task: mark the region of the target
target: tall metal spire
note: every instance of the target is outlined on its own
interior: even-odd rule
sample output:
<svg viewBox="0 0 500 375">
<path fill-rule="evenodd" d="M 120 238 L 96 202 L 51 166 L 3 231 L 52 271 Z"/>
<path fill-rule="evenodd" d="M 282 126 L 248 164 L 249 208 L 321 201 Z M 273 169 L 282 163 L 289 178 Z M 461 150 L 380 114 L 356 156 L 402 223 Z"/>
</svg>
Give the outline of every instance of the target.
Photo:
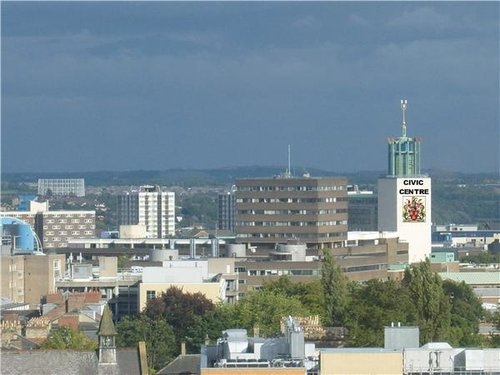
<svg viewBox="0 0 500 375">
<path fill-rule="evenodd" d="M 408 102 L 406 99 L 402 99 L 401 101 L 402 117 L 402 137 L 406 137 L 407 136 L 406 129 L 406 111 L 408 106 Z"/>
<path fill-rule="evenodd" d="M 401 100 L 402 120 L 401 128 L 402 130 L 402 136 L 395 138 L 390 138 L 388 142 L 388 157 L 389 155 L 388 175 L 391 176 L 405 177 L 418 176 L 421 174 L 420 161 L 420 140 L 421 139 L 407 136 L 407 131 L 406 114 L 408 107 L 408 102 L 405 98 Z"/>
</svg>

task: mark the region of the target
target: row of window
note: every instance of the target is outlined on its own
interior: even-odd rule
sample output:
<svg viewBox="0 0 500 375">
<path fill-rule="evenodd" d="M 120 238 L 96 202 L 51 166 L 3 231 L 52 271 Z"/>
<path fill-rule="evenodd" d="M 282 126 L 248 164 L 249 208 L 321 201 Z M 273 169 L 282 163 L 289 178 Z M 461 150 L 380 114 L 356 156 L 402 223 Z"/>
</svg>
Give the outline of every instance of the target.
<svg viewBox="0 0 500 375">
<path fill-rule="evenodd" d="M 319 240 L 333 238 L 343 238 L 347 237 L 346 232 L 332 232 L 330 233 L 303 233 L 299 234 L 293 233 L 269 233 L 247 234 L 238 234 L 238 237 L 248 239 L 251 241 L 252 238 L 257 239 L 272 239 L 276 240 L 289 239 L 312 239 Z"/>
<path fill-rule="evenodd" d="M 74 223 L 72 224 L 77 224 L 83 221 L 80 220 L 82 219 L 76 218 L 74 218 L 69 221 L 66 219 L 57 219 L 59 220 L 51 219 L 47 219 L 43 221 L 48 224 L 53 224 L 57 222 L 59 224 L 65 224 L 69 222 Z M 88 223 L 92 223 L 95 221 L 92 219 L 86 219 L 82 222 Z"/>
<path fill-rule="evenodd" d="M 387 264 L 374 264 L 376 265 L 371 265 L 355 266 L 342 268 L 344 272 L 355 272 L 366 271 L 379 270 L 383 270 L 387 269 Z"/>
<path fill-rule="evenodd" d="M 323 209 L 309 210 L 303 209 L 297 210 L 285 209 L 280 210 L 239 210 L 237 214 L 243 214 L 266 215 L 315 215 L 330 214 L 347 213 L 347 209 Z"/>
<path fill-rule="evenodd" d="M 345 202 L 349 201 L 347 197 L 328 197 L 324 198 L 236 198 L 237 203 L 324 203 Z"/>
<path fill-rule="evenodd" d="M 298 276 L 321 276 L 321 270 L 317 269 L 293 269 L 289 270 L 281 269 L 268 269 L 260 270 L 251 269 L 247 270 L 246 267 L 240 267 L 236 268 L 236 272 L 241 273 L 245 273 L 249 276 L 264 276 L 275 275 L 279 276 L 283 275 Z M 343 268 L 343 272 L 358 272 L 362 271 L 383 270 L 387 269 L 387 264 L 376 264 L 370 265 L 355 266 Z"/>
<path fill-rule="evenodd" d="M 90 214 L 55 214 L 51 213 L 50 216 L 52 218 L 57 218 L 64 217 L 68 218 L 77 217 L 82 218 L 87 216 Z"/>
<path fill-rule="evenodd" d="M 51 248 L 58 247 L 62 248 L 63 247 L 67 247 L 68 245 L 68 243 L 67 242 L 63 242 L 55 243 L 47 242 L 49 243 L 44 243 L 44 246 L 47 248 Z"/>
<path fill-rule="evenodd" d="M 148 215 L 142 214 L 138 215 L 139 220 L 144 220 L 148 219 L 154 221 L 156 221 L 158 217 L 159 216 L 155 213 L 149 213 Z M 165 221 L 168 220 L 175 218 L 174 217 L 173 213 L 172 215 L 164 215 L 160 217 Z"/>
<path fill-rule="evenodd" d="M 296 221 L 269 221 L 265 222 L 261 221 L 237 221 L 236 226 L 244 227 L 263 226 L 272 226 L 270 227 L 279 226 L 287 227 L 292 226 L 312 226 L 317 227 L 324 226 L 347 225 L 347 220 L 338 220 L 336 221 L 310 221 L 306 222 Z"/>
<path fill-rule="evenodd" d="M 76 228 L 74 227 L 78 227 L 78 229 L 83 229 L 92 228 L 95 226 L 91 225 L 81 225 L 77 226 L 71 225 L 65 225 L 64 224 L 63 229 L 70 230 Z M 61 229 L 62 226 L 56 225 L 52 226 L 44 225 L 43 228 L 45 230 L 50 228 L 51 229 Z"/>
<path fill-rule="evenodd" d="M 77 225 L 79 226 L 74 226 L 81 230 L 84 229 L 92 229 L 95 227 L 92 225 Z M 58 225 L 54 225 L 50 227 L 50 229 L 55 230 L 63 229 L 62 228 L 62 226 Z M 71 225 L 68 225 L 64 226 L 64 229 L 73 229 L 73 226 Z M 44 226 L 44 229 L 48 229 L 48 227 Z"/>
<path fill-rule="evenodd" d="M 319 276 L 321 273 L 321 271 L 317 269 L 302 269 L 282 270 L 272 269 L 270 270 L 248 270 L 247 273 L 248 276 L 260 276 L 275 275 L 279 276 L 283 275 L 298 276 Z"/>
<path fill-rule="evenodd" d="M 47 231 L 43 234 L 46 236 L 52 236 L 56 234 L 56 232 L 52 231 Z M 87 230 L 82 232 L 85 235 L 94 235 L 94 232 L 90 230 Z M 58 231 L 57 234 L 61 236 L 68 235 L 68 232 L 66 231 Z M 79 235 L 82 233 L 79 231 L 71 231 L 71 235 L 76 236 L 74 235 Z"/>
<path fill-rule="evenodd" d="M 330 186 L 240 186 L 236 189 L 239 191 L 339 191 L 347 189 L 344 185 L 332 185 Z"/>
</svg>

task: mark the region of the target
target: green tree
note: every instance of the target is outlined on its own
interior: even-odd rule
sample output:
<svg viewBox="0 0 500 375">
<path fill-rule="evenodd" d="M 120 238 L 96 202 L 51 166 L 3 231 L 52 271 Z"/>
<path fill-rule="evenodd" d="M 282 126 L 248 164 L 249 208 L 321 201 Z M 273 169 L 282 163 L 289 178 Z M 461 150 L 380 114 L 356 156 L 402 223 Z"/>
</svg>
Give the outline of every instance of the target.
<svg viewBox="0 0 500 375">
<path fill-rule="evenodd" d="M 351 298 L 349 305 L 349 317 L 347 325 L 349 330 L 349 334 L 348 341 L 350 345 L 357 346 L 377 346 L 379 347 L 384 345 L 384 327 L 389 325 L 393 322 L 401 322 L 404 324 L 413 324 L 415 319 L 415 313 L 407 290 L 397 283 L 391 280 L 387 281 L 381 281 L 373 279 L 362 285 L 352 289 Z"/>
<path fill-rule="evenodd" d="M 404 284 L 408 290 L 409 295 L 415 307 L 416 315 L 416 322 L 420 329 L 420 339 L 423 344 L 432 341 L 447 340 L 450 334 L 451 312 L 449 298 L 445 293 L 442 286 L 442 281 L 438 274 L 432 271 L 430 267 L 430 261 L 428 260 L 414 265 L 410 268 L 406 269 L 404 277 Z"/>
<path fill-rule="evenodd" d="M 348 291 L 348 280 L 336 262 L 329 249 L 323 250 L 323 257 L 321 273 L 321 282 L 324 298 L 326 313 L 326 324 L 333 326 L 343 326 L 346 320 L 346 310 L 349 298 Z"/>
<path fill-rule="evenodd" d="M 267 290 L 249 292 L 245 298 L 234 305 L 234 323 L 236 327 L 246 328 L 251 334 L 253 327 L 258 326 L 261 334 L 266 337 L 274 336 L 280 332 L 280 323 L 282 318 L 288 316 L 307 316 L 311 315 L 310 311 L 303 305 L 298 298 Z"/>
<path fill-rule="evenodd" d="M 139 341 L 143 341 L 146 343 L 148 362 L 149 367 L 157 370 L 161 368 L 171 361 L 179 351 L 178 350 L 173 331 L 169 324 L 163 319 L 153 319 L 144 314 L 137 316 L 127 316 L 120 320 L 116 325 L 118 335 L 116 341 L 118 347 L 136 347 Z"/>
<path fill-rule="evenodd" d="M 194 348 L 194 352 L 199 352 L 200 345 L 204 343 L 206 338 L 212 341 L 218 339 L 221 335 L 222 331 L 237 327 L 234 305 L 221 303 L 216 306 L 215 310 L 208 311 L 201 315 L 194 316 L 192 323 L 187 329 L 185 338 L 188 348 Z"/>
<path fill-rule="evenodd" d="M 159 297 L 149 300 L 144 311 L 145 315 L 152 319 L 163 319 L 172 327 L 178 346 L 183 341 L 187 342 L 187 349 L 190 351 L 199 351 L 199 343 L 202 343 L 207 333 L 202 328 L 207 326 L 196 317 L 202 317 L 209 312 L 215 310 L 215 304 L 211 301 L 202 293 L 187 293 L 176 287 L 171 287 Z M 196 332 L 196 336 L 192 335 Z"/>
<path fill-rule="evenodd" d="M 272 282 L 264 283 L 263 290 L 266 290 L 285 295 L 289 297 L 295 297 L 299 299 L 303 306 L 307 307 L 311 314 L 320 316 L 323 321 L 326 316 L 324 297 L 322 290 L 321 282 L 319 279 L 308 282 L 294 282 L 287 276 L 282 276 L 277 280 Z"/>
<path fill-rule="evenodd" d="M 457 346 L 477 346 L 481 344 L 481 338 L 479 334 L 479 324 L 484 315 L 484 311 L 480 299 L 474 293 L 471 287 L 467 285 L 463 282 L 459 283 L 449 280 L 443 280 L 443 287 L 444 293 L 448 296 L 451 303 L 451 337 L 449 338 L 450 344 Z"/>
<path fill-rule="evenodd" d="M 180 197 L 179 203 L 182 208 L 180 213 L 183 217 L 183 225 L 187 225 L 190 226 L 196 224 L 202 224 L 209 228 L 214 226 L 217 221 L 217 194 L 213 193 L 197 193 L 199 194 L 182 197 Z"/>
<path fill-rule="evenodd" d="M 124 269 L 128 265 L 130 260 L 130 256 L 125 254 L 121 254 L 123 255 L 119 255 L 117 259 L 117 265 L 118 269 Z"/>
<path fill-rule="evenodd" d="M 483 251 L 478 254 L 476 254 L 464 256 L 459 260 L 462 262 L 466 262 L 470 263 L 481 264 L 500 263 L 500 252 L 496 253 L 496 254 L 492 252 L 488 251 Z"/>
<path fill-rule="evenodd" d="M 91 340 L 88 336 L 81 332 L 76 331 L 68 327 L 61 327 L 52 331 L 46 341 L 40 346 L 44 349 L 53 349 L 64 350 L 68 349 L 77 350 L 93 350 L 97 349 L 98 344 L 96 340 Z"/>
<path fill-rule="evenodd" d="M 495 348 L 499 348 L 500 346 L 500 335 L 491 335 L 489 338 L 489 346 Z M 500 330 L 500 311 L 497 310 L 496 312 L 492 314 L 492 321 L 495 325 L 495 327 L 499 332 Z"/>
</svg>

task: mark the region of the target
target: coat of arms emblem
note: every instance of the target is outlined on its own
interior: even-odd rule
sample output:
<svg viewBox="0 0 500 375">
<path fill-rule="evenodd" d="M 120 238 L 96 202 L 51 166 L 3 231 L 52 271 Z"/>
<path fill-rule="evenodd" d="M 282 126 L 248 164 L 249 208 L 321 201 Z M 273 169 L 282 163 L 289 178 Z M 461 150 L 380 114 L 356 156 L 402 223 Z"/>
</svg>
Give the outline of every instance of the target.
<svg viewBox="0 0 500 375">
<path fill-rule="evenodd" d="M 414 196 L 410 197 L 403 197 L 403 222 L 425 222 L 426 213 L 425 204 L 425 197 L 417 197 Z"/>
</svg>

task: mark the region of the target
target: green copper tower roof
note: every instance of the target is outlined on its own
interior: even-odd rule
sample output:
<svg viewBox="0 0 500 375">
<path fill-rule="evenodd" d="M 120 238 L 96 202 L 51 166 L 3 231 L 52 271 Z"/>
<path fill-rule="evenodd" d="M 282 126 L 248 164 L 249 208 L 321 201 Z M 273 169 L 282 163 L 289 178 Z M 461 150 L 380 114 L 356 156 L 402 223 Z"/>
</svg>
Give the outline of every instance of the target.
<svg viewBox="0 0 500 375">
<path fill-rule="evenodd" d="M 388 176 L 399 177 L 415 177 L 421 175 L 420 160 L 420 138 L 415 138 L 407 137 L 406 116 L 406 111 L 408 107 L 408 103 L 405 99 L 401 101 L 401 106 L 403 118 L 401 127 L 402 131 L 402 135 L 397 138 L 388 138 Z"/>
<path fill-rule="evenodd" d="M 112 315 L 111 311 L 108 306 L 107 304 L 104 308 L 100 323 L 98 332 L 98 336 L 116 336 L 117 334 L 114 324 L 112 320 Z"/>
</svg>

